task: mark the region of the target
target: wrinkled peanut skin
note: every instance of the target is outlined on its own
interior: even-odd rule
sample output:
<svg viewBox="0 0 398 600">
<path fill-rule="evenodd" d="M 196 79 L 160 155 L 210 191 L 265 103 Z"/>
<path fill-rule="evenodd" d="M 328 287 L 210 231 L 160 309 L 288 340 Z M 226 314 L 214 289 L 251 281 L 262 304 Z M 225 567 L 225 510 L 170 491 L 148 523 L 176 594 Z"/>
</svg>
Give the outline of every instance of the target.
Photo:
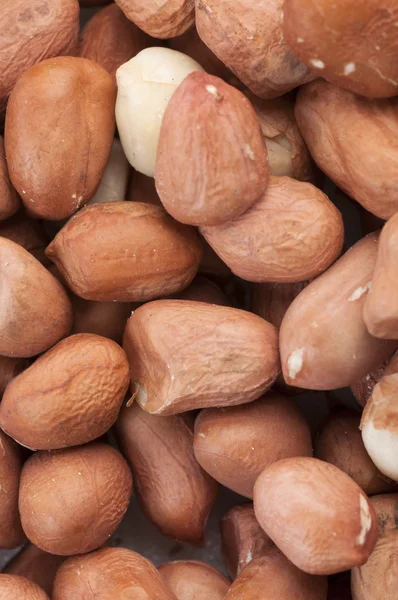
<svg viewBox="0 0 398 600">
<path fill-rule="evenodd" d="M 178 600 L 165 583 L 152 563 L 135 552 L 121 548 L 105 548 L 81 557 L 73 557 L 66 561 L 58 571 L 54 585 L 52 600 L 79 600 L 90 596 L 98 600 L 133 598 L 139 600 Z"/>
<path fill-rule="evenodd" d="M 51 597 L 54 579 L 57 571 L 65 558 L 44 552 L 32 544 L 28 544 L 7 564 L 3 571 L 5 574 L 17 575 L 25 577 L 40 587 Z"/>
<path fill-rule="evenodd" d="M 14 548 L 21 544 L 25 541 L 25 536 L 22 529 L 18 506 L 18 496 L 21 471 L 23 463 L 23 459 L 21 448 L 2 431 L 0 431 L 0 446 L 1 450 L 0 463 L 0 479 L 1 483 L 0 494 L 0 548 L 5 548 L 9 549 Z"/>
<path fill-rule="evenodd" d="M 288 559 L 301 570 L 316 575 L 330 575 L 365 563 L 373 550 L 377 539 L 377 521 L 375 512 L 366 495 L 350 477 L 331 464 L 312 458 L 300 457 L 286 459 L 276 462 L 262 472 L 256 483 L 254 497 L 254 505 L 256 517 L 262 527 Z M 288 496 L 290 503 L 285 503 Z"/>
<path fill-rule="evenodd" d="M 47 452 L 38 452 L 28 459 L 23 468 L 19 496 L 19 505 L 23 528 L 29 540 L 41 549 L 50 553 L 65 556 L 89 552 L 103 545 L 113 533 L 122 519 L 128 507 L 132 488 L 132 476 L 127 464 L 119 452 L 107 445 L 98 443 L 59 451 Z"/>
<path fill-rule="evenodd" d="M 398 102 L 396 98 L 391 99 L 373 100 L 362 97 L 337 87 L 321 79 L 317 80 L 301 87 L 298 93 L 295 108 L 295 114 L 297 122 L 311 155 L 317 164 L 338 186 L 370 212 L 386 220 L 398 210 Z"/>
<path fill-rule="evenodd" d="M 242 310 L 198 302 L 179 300 L 160 300 L 140 306 L 126 324 L 123 346 L 129 359 L 132 387 L 136 392 L 136 398 L 144 410 L 154 414 L 170 415 L 198 408 L 217 406 L 228 406 L 247 403 L 261 396 L 272 384 L 279 373 L 278 338 L 276 329 L 270 324 L 256 316 Z"/>
<path fill-rule="evenodd" d="M 115 0 L 117 5 L 122 9 L 128 19 L 132 21 L 141 29 L 153 37 L 163 39 L 172 38 L 182 34 L 194 25 L 195 17 L 195 13 L 194 0 Z"/>
<path fill-rule="evenodd" d="M 136 491 L 143 511 L 165 535 L 173 539 L 198 545 L 204 544 L 204 530 L 208 516 L 217 496 L 218 484 L 202 470 L 194 456 L 193 447 L 193 431 L 182 415 L 160 417 L 144 412 L 136 402 L 130 407 L 123 408 L 116 424 L 118 443 L 133 471 Z"/>
<path fill-rule="evenodd" d="M 226 594 L 230 586 L 230 582 L 216 569 L 210 565 L 199 561 L 189 560 L 184 560 L 166 563 L 159 567 L 159 573 L 176 596 L 177 600 L 210 600 L 224 600 Z"/>
<path fill-rule="evenodd" d="M 51 600 L 44 590 L 37 585 L 26 578 L 21 576 L 5 574 L 0 574 L 0 596 L 2 600 Z"/>
</svg>

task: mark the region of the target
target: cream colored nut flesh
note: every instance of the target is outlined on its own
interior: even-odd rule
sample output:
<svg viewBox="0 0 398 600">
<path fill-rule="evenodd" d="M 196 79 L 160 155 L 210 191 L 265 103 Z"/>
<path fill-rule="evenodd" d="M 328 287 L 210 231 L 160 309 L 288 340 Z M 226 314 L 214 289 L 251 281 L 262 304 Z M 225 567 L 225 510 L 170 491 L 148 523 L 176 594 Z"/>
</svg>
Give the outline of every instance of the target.
<svg viewBox="0 0 398 600">
<path fill-rule="evenodd" d="M 169 101 L 176 87 L 193 71 L 203 71 L 202 67 L 193 59 L 182 53 L 167 48 L 157 47 L 152 47 L 145 49 L 119 68 L 116 74 L 118 89 L 116 105 L 116 119 L 122 145 L 127 158 L 131 165 L 138 171 L 148 176 L 154 176 L 157 146 L 162 118 Z"/>
</svg>

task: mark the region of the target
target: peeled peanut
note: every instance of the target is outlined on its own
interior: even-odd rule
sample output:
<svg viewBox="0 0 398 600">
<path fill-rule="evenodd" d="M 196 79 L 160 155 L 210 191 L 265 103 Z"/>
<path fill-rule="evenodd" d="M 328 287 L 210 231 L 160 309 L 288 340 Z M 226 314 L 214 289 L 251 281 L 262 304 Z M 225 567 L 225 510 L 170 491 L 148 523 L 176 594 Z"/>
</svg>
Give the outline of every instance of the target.
<svg viewBox="0 0 398 600">
<path fill-rule="evenodd" d="M 365 407 L 368 400 L 372 394 L 375 386 L 380 380 L 383 375 L 386 368 L 388 364 L 390 359 L 387 359 L 377 367 L 367 374 L 361 379 L 350 386 L 351 391 L 360 406 Z"/>
<path fill-rule="evenodd" d="M 2 395 L 7 386 L 13 378 L 20 374 L 22 371 L 28 367 L 29 363 L 26 359 L 9 357 L 4 356 L 0 356 L 0 394 Z"/>
<path fill-rule="evenodd" d="M 295 55 L 284 41 L 282 29 L 283 19 L 283 0 L 256 0 L 241 0 L 232 7 L 229 0 L 196 0 L 196 27 L 201 38 L 217 57 L 232 70 L 241 81 L 257 96 L 264 98 L 275 98 L 315 77 L 309 70 Z"/>
<path fill-rule="evenodd" d="M 177 600 L 175 596 L 165 583 L 152 563 L 135 552 L 122 548 L 105 548 L 81 557 L 71 557 L 60 567 L 55 580 L 52 600 L 84 600 L 88 589 L 95 600 L 125 599 L 144 600 Z"/>
<path fill-rule="evenodd" d="M 369 234 L 349 250 L 331 267 L 319 277 L 310 283 L 295 299 L 287 310 L 280 329 L 280 347 L 283 373 L 285 380 L 288 384 L 314 390 L 329 390 L 351 385 L 356 382 L 390 356 L 396 346 L 396 342 L 381 340 L 372 337 L 368 332 L 362 316 L 363 306 L 370 286 L 377 254 L 378 234 Z"/>
<path fill-rule="evenodd" d="M 8 239 L 20 245 L 45 266 L 49 265 L 49 261 L 45 254 L 45 249 L 48 243 L 46 236 L 40 222 L 27 216 L 22 210 L 11 217 L 0 223 L 0 236 Z"/>
<path fill-rule="evenodd" d="M 315 457 L 334 465 L 351 477 L 368 495 L 378 494 L 392 490 L 392 482 L 379 471 L 369 456 L 363 443 L 359 426 L 360 426 L 361 414 L 348 409 L 343 409 L 329 416 L 328 420 L 319 433 L 315 442 Z"/>
<path fill-rule="evenodd" d="M 375 464 L 382 473 L 393 480 L 398 482 L 398 432 L 397 428 L 398 416 L 397 396 L 398 392 L 398 353 L 394 354 L 379 382 L 374 387 L 373 392 L 364 409 L 361 422 L 362 438 L 368 453 Z"/>
<path fill-rule="evenodd" d="M 28 544 L 7 564 L 3 571 L 4 573 L 12 575 L 17 575 L 25 577 L 40 587 L 51 597 L 53 584 L 57 570 L 65 559 L 64 557 L 58 556 L 44 552 L 32 544 Z"/>
<path fill-rule="evenodd" d="M 197 276 L 189 286 L 178 295 L 179 299 L 206 302 L 211 304 L 215 304 L 223 306 L 230 306 L 231 304 L 228 297 L 216 283 L 205 277 L 201 276 Z"/>
<path fill-rule="evenodd" d="M 224 600 L 273 600 L 290 600 L 294 598 L 298 600 L 327 600 L 327 577 L 318 577 L 302 572 L 291 563 L 277 548 L 266 551 L 263 557 L 256 558 L 245 567 L 234 582 Z"/>
<path fill-rule="evenodd" d="M 72 323 L 72 311 L 69 299 L 61 284 L 28 252 L 18 244 L 4 238 L 0 238 L 0 297 L 3 308 L 0 321 L 0 354 L 7 356 L 22 357 L 29 357 L 34 356 L 46 350 L 69 333 Z"/>
<path fill-rule="evenodd" d="M 332 3 L 328 0 L 320 0 L 316 2 L 309 0 L 286 0 L 284 4 L 283 32 L 287 43 L 301 60 L 319 76 L 339 86 L 365 96 L 380 98 L 398 95 L 398 71 L 396 49 L 397 6 L 395 0 L 364 0 L 359 7 L 355 0 L 338 0 Z"/>
<path fill-rule="evenodd" d="M 99 185 L 110 154 L 115 124 L 114 113 L 115 91 L 111 76 L 98 64 L 83 58 L 69 57 L 59 57 L 38 63 L 20 77 L 12 93 L 8 104 L 5 128 L 5 146 L 11 181 L 31 214 L 44 219 L 57 220 L 68 217 L 93 197 Z"/>
<path fill-rule="evenodd" d="M 165 208 L 175 219 L 186 224 L 207 226 L 220 225 L 243 214 L 266 189 L 268 180 L 268 160 L 258 118 L 248 99 L 238 90 L 217 77 L 200 72 L 193 72 L 185 78 L 174 93 L 165 111 L 161 126 L 157 153 L 155 173 L 156 189 Z"/>
<path fill-rule="evenodd" d="M 272 177 L 264 193 L 246 212 L 232 220 L 216 227 L 202 226 L 201 231 L 207 241 L 234 273 L 244 280 L 256 282 L 296 282 L 306 280 L 322 273 L 339 255 L 342 249 L 344 232 L 342 217 L 340 213 L 323 192 L 311 184 L 296 181 L 288 177 Z"/>
<path fill-rule="evenodd" d="M 93 198 L 87 202 L 87 205 L 115 201 L 120 201 L 125 199 L 131 170 L 128 162 L 124 154 L 120 141 L 115 139 L 113 143 L 109 160 L 105 169 L 99 186 Z"/>
<path fill-rule="evenodd" d="M 251 288 L 252 292 L 251 299 L 251 311 L 274 325 L 278 328 L 280 328 L 284 315 L 292 302 L 308 284 L 307 280 L 303 282 L 287 283 L 263 283 L 253 284 Z"/>
<path fill-rule="evenodd" d="M 95 439 L 107 432 L 116 420 L 122 403 L 128 388 L 129 376 L 128 364 L 123 350 L 113 341 L 93 334 L 77 334 L 64 339 L 39 358 L 27 369 L 8 384 L 0 406 L 0 426 L 10 436 L 26 447 L 33 449 L 47 450 L 67 447 L 86 443 Z"/>
<path fill-rule="evenodd" d="M 21 202 L 17 195 L 15 190 L 11 184 L 6 160 L 4 143 L 4 139 L 0 135 L 0 221 L 8 218 L 15 214 L 21 205 Z"/>
<path fill-rule="evenodd" d="M 193 26 L 195 20 L 194 7 L 194 0 L 153 0 L 116 0 L 117 3 L 129 19 L 135 23 L 139 28 L 145 31 L 150 35 L 156 38 L 171 38 L 180 35 Z"/>
<path fill-rule="evenodd" d="M 148 176 L 154 176 L 158 140 L 162 119 L 170 98 L 177 87 L 190 72 L 203 70 L 199 64 L 188 56 L 167 48 L 153 47 L 144 49 L 133 58 L 118 69 L 116 75 L 118 90 L 116 106 L 116 121 L 123 149 L 131 165 L 138 171 Z"/>
<path fill-rule="evenodd" d="M 4 574 L 0 574 L 0 598 L 3 600 L 50 600 L 44 590 L 37 585 L 26 578 L 21 576 Z"/>
<path fill-rule="evenodd" d="M 21 472 L 23 459 L 20 447 L 0 430 L 0 446 L 1 450 L 0 461 L 0 479 L 1 483 L 0 492 L 0 548 L 14 548 L 21 544 L 25 541 L 25 536 L 22 529 L 18 506 L 18 496 Z"/>
<path fill-rule="evenodd" d="M 202 470 L 195 458 L 193 450 L 193 430 L 183 416 L 177 415 L 165 417 L 154 416 L 144 412 L 135 402 L 131 407 L 123 408 L 116 425 L 118 442 L 133 471 L 136 490 L 142 508 L 145 513 L 165 535 L 173 539 L 200 545 L 204 542 L 204 529 L 211 509 L 217 496 L 218 484 Z"/>
<path fill-rule="evenodd" d="M 19 506 L 23 528 L 29 540 L 41 549 L 50 553 L 65 556 L 89 552 L 103 545 L 114 532 L 122 519 L 128 507 L 132 486 L 132 476 L 127 464 L 119 452 L 107 445 L 98 443 L 59 451 L 35 453 L 24 465 L 21 478 L 19 497 Z"/>
<path fill-rule="evenodd" d="M 111 74 L 116 83 L 116 70 L 146 47 L 151 41 L 147 35 L 126 17 L 122 11 L 114 2 L 95 13 L 86 24 L 81 33 L 81 39 L 79 49 L 79 56 L 92 60 L 98 63 Z"/>
<path fill-rule="evenodd" d="M 396 283 L 396 276 L 398 268 L 398 214 L 396 213 L 386 224 L 383 228 L 380 237 L 376 264 L 371 285 L 364 307 L 364 319 L 370 333 L 376 337 L 390 339 L 398 339 L 398 291 Z"/>
<path fill-rule="evenodd" d="M 298 407 L 289 399 L 270 392 L 259 400 L 245 405 L 222 408 L 211 408 L 202 411 L 197 418 L 195 424 L 194 450 L 195 456 L 202 468 L 223 485 L 243 496 L 252 498 L 255 481 L 265 467 L 280 459 L 295 456 L 312 456 L 311 434 L 307 422 Z"/>
<path fill-rule="evenodd" d="M 331 464 L 313 458 L 299 457 L 277 461 L 263 471 L 256 483 L 254 494 L 254 505 L 256 517 L 263 529 L 293 564 L 303 571 L 316 575 L 333 574 L 365 563 L 373 550 L 377 539 L 377 525 L 375 512 L 366 495 L 350 477 Z"/>
<path fill-rule="evenodd" d="M 289 176 L 299 180 L 306 181 L 311 179 L 312 175 L 311 159 L 295 120 L 294 113 L 294 104 L 288 95 L 274 100 L 263 100 L 248 91 L 244 93 L 253 105 L 259 120 L 265 143 L 267 148 L 270 174 L 277 176 Z"/>
<path fill-rule="evenodd" d="M 77 0 L 38 0 L 34 2 L 27 0 L 3 0 L 0 31 L 0 113 L 5 109 L 8 97 L 18 79 L 28 69 L 44 59 L 73 53 L 77 45 L 79 25 L 79 5 Z"/>
<path fill-rule="evenodd" d="M 390 494 L 372 497 L 371 502 L 377 514 L 379 529 L 379 537 L 374 550 L 366 564 L 352 570 L 351 586 L 353 600 L 395 600 L 398 587 L 398 572 L 397 568 L 398 558 L 398 494 Z"/>
<path fill-rule="evenodd" d="M 129 359 L 131 380 L 136 399 L 145 411 L 155 414 L 169 415 L 205 407 L 228 406 L 247 403 L 261 396 L 272 384 L 279 373 L 278 339 L 276 329 L 269 323 L 246 311 L 198 302 L 179 300 L 161 300 L 140 306 L 128 321 L 125 332 L 123 346 Z"/>
<path fill-rule="evenodd" d="M 73 322 L 72 333 L 90 333 L 99 335 L 112 340 L 118 343 L 122 342 L 123 333 L 127 320 L 131 313 L 131 305 L 127 303 L 115 302 L 102 302 L 85 300 L 74 295 L 71 298 L 73 310 Z"/>
<path fill-rule="evenodd" d="M 188 560 L 165 563 L 159 568 L 159 572 L 178 600 L 219 600 L 224 600 L 226 594 L 230 586 L 229 581 L 216 569 L 210 565 L 199 561 Z"/>
<path fill-rule="evenodd" d="M 362 97 L 332 85 L 321 78 L 300 88 L 295 105 L 295 114 L 297 122 L 311 155 L 320 168 L 344 191 L 369 211 L 384 219 L 391 217 L 398 210 L 398 104 L 395 99 L 387 100 L 373 100 Z"/>
<path fill-rule="evenodd" d="M 74 216 L 61 230 L 47 249 L 46 254 L 56 265 L 74 293 L 88 300 L 130 302 L 142 302 L 166 295 L 177 293 L 189 285 L 197 272 L 201 257 L 201 246 L 195 231 L 187 226 L 177 223 L 162 208 L 147 204 L 128 202 L 106 202 L 87 207 Z"/>
<path fill-rule="evenodd" d="M 221 531 L 223 555 L 232 579 L 235 579 L 240 573 L 251 561 L 264 555 L 274 544 L 262 529 L 256 519 L 252 503 L 234 506 L 226 513 L 221 522 Z"/>
</svg>

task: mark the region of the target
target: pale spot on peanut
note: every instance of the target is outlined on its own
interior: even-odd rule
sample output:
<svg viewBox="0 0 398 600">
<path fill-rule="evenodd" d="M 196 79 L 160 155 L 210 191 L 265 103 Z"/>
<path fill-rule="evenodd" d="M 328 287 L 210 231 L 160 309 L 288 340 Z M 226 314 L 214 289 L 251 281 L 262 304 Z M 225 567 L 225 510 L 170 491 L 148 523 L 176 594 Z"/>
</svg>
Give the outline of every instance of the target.
<svg viewBox="0 0 398 600">
<path fill-rule="evenodd" d="M 354 290 L 354 291 L 348 299 L 349 302 L 353 302 L 361 298 L 364 294 L 368 292 L 371 287 L 372 283 L 371 281 L 364 285 L 365 286 L 360 286 Z"/>
<path fill-rule="evenodd" d="M 301 370 L 303 366 L 303 357 L 304 349 L 300 348 L 293 351 L 290 355 L 287 362 L 288 370 L 288 374 L 290 378 L 294 380 L 296 376 Z"/>
<path fill-rule="evenodd" d="M 314 67 L 318 69 L 323 69 L 325 68 L 325 64 L 322 60 L 316 59 L 311 59 L 310 62 L 310 64 Z"/>
<path fill-rule="evenodd" d="M 365 497 L 361 493 L 360 498 L 360 531 L 357 537 L 357 543 L 361 546 L 365 545 L 367 535 L 371 529 L 372 523 L 372 518 L 369 509 L 368 502 Z"/>
<path fill-rule="evenodd" d="M 347 76 L 355 72 L 356 71 L 356 67 L 355 63 L 351 62 L 349 63 L 347 63 L 344 67 L 344 75 Z"/>
</svg>

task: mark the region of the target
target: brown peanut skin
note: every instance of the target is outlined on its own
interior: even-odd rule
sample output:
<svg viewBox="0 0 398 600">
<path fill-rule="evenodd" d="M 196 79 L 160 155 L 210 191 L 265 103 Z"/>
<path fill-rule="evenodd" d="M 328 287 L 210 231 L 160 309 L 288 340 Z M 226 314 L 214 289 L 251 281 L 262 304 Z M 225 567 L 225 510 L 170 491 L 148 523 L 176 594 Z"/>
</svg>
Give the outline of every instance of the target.
<svg viewBox="0 0 398 600">
<path fill-rule="evenodd" d="M 0 86 L 0 113 L 5 110 L 8 97 L 21 75 L 32 66 L 45 59 L 62 55 L 73 54 L 76 50 L 78 40 L 79 22 L 79 5 L 77 0 L 38 0 L 31 2 L 24 0 L 3 0 L 0 22 Z"/>
<path fill-rule="evenodd" d="M 116 424 L 118 443 L 133 471 L 136 491 L 142 508 L 149 519 L 167 536 L 173 539 L 197 545 L 204 544 L 204 531 L 208 516 L 217 496 L 218 484 L 202 470 L 195 458 L 193 450 L 193 431 L 182 415 L 159 417 L 145 413 L 136 402 L 130 407 L 123 408 Z"/>
<path fill-rule="evenodd" d="M 100 600 L 106 600 L 120 598 L 135 598 L 139 600 L 177 600 L 175 596 L 165 583 L 152 563 L 135 552 L 122 548 L 105 548 L 81 557 L 73 557 L 67 560 L 58 571 L 55 581 L 52 600 L 84 600 L 90 597 Z"/>
<path fill-rule="evenodd" d="M 294 598 L 298 600 L 327 600 L 327 578 L 310 575 L 299 570 L 276 548 L 268 550 L 262 557 L 253 559 L 243 570 L 234 582 L 224 600 L 290 600 Z"/>
<path fill-rule="evenodd" d="M 398 214 L 395 214 L 385 225 L 381 232 L 376 263 L 372 281 L 372 285 L 366 300 L 364 307 L 364 319 L 368 329 L 371 334 L 379 338 L 392 339 L 398 339 L 398 291 L 396 285 L 396 275 L 398 267 Z"/>
<path fill-rule="evenodd" d="M 251 287 L 251 311 L 274 325 L 279 329 L 283 320 L 285 314 L 290 305 L 302 290 L 308 285 L 308 281 L 303 282 L 287 283 L 254 283 Z"/>
<path fill-rule="evenodd" d="M 87 23 L 83 29 L 78 53 L 81 57 L 89 59 L 98 63 L 111 75 L 116 85 L 116 70 L 143 49 L 151 44 L 150 38 L 130 21 L 125 16 L 120 8 L 116 4 L 112 3 L 95 14 Z"/>
<path fill-rule="evenodd" d="M 39 358 L 26 370 L 8 384 L 0 406 L 0 426 L 10 436 L 26 447 L 37 450 L 51 450 L 83 444 L 94 440 L 107 432 L 116 420 L 122 403 L 129 386 L 129 368 L 125 353 L 114 341 L 92 334 L 76 334 L 63 340 Z"/>
<path fill-rule="evenodd" d="M 13 575 L 17 575 L 25 577 L 40 587 L 51 597 L 54 579 L 57 571 L 65 558 L 44 552 L 32 544 L 27 544 L 4 568 L 3 573 Z"/>
<path fill-rule="evenodd" d="M 382 98 L 398 95 L 398 71 L 396 49 L 396 22 L 398 18 L 398 10 L 395 0 L 363 0 L 352 2 L 341 0 L 331 4 L 328 0 L 286 0 L 284 6 L 283 32 L 287 43 L 296 55 L 300 59 L 318 75 L 334 84 L 363 96 Z"/>
<path fill-rule="evenodd" d="M 196 459 L 205 471 L 226 487 L 245 497 L 252 498 L 254 486 L 257 478 L 264 469 L 274 461 L 293 456 L 312 456 L 312 445 L 310 429 L 299 408 L 289 399 L 274 393 L 267 393 L 264 397 L 254 402 L 240 406 L 234 406 L 226 408 L 213 408 L 202 410 L 195 422 L 194 450 Z"/>
<path fill-rule="evenodd" d="M 137 26 L 151 36 L 155 38 L 165 39 L 174 37 L 182 34 L 194 25 L 195 19 L 194 0 L 161 0 L 161 3 L 157 0 L 116 0 L 116 2 L 124 12 L 127 18 L 134 22 Z"/>
<path fill-rule="evenodd" d="M 0 394 L 3 394 L 7 386 L 10 382 L 13 379 L 29 366 L 28 360 L 21 358 L 17 358 L 2 356 L 0 356 Z"/>
<path fill-rule="evenodd" d="M 0 596 L 1 600 L 51 600 L 44 590 L 37 585 L 26 578 L 21 576 L 4 574 L 0 574 Z"/>
<path fill-rule="evenodd" d="M 249 0 L 241 0 L 233 5 L 227 0 L 196 0 L 196 27 L 201 38 L 220 60 L 256 95 L 262 98 L 275 98 L 314 78 L 314 76 L 309 70 L 293 53 L 283 40 L 282 25 L 283 0 L 259 0 L 254 3 Z"/>
<path fill-rule="evenodd" d="M 131 313 L 132 306 L 128 303 L 90 301 L 71 294 L 71 299 L 73 310 L 73 322 L 72 333 L 93 333 L 111 339 L 120 344 L 121 344 L 125 325 Z"/>
<path fill-rule="evenodd" d="M 74 293 L 87 300 L 128 302 L 142 302 L 181 291 L 190 284 L 198 269 L 202 253 L 199 239 L 192 228 L 176 223 L 162 208 L 148 204 L 122 201 L 97 204 L 87 207 L 72 218 L 61 230 L 47 249 L 46 254 L 56 265 Z"/>
<path fill-rule="evenodd" d="M 216 569 L 210 565 L 200 561 L 188 560 L 183 560 L 166 563 L 160 566 L 158 570 L 161 576 L 175 595 L 178 600 L 207 600 L 210 598 L 213 600 L 224 600 L 226 594 L 230 586 L 230 582 Z"/>
<path fill-rule="evenodd" d="M 355 383 L 351 385 L 351 391 L 360 406 L 364 408 L 372 394 L 375 386 L 380 380 L 383 375 L 390 360 L 390 358 L 388 358 L 371 372 L 367 374 L 361 379 Z"/>
<path fill-rule="evenodd" d="M 315 442 L 314 455 L 320 459 L 334 465 L 352 478 L 368 496 L 379 494 L 394 490 L 394 484 L 378 470 L 370 458 L 364 446 L 360 430 L 360 423 L 361 417 L 360 413 L 347 409 L 343 409 L 331 415 L 317 436 Z"/>
<path fill-rule="evenodd" d="M 27 251 L 19 245 L 5 238 L 0 238 L 0 254 L 1 258 L 0 271 L 0 296 L 1 302 L 4 307 L 0 321 L 0 354 L 5 356 L 26 358 L 34 356 L 46 350 L 68 334 L 72 325 L 72 310 L 70 302 L 62 285 Z"/>
<path fill-rule="evenodd" d="M 103 545 L 115 531 L 127 510 L 132 490 L 132 477 L 129 467 L 119 452 L 105 444 L 97 443 L 59 451 L 38 452 L 28 459 L 23 468 L 19 494 L 19 506 L 23 528 L 29 540 L 41 549 L 50 553 L 65 556 L 89 552 Z"/>
<path fill-rule="evenodd" d="M 21 206 L 21 202 L 16 193 L 10 181 L 6 159 L 5 153 L 4 140 L 2 136 L 0 136 L 0 221 L 7 219 L 16 213 Z"/>
<path fill-rule="evenodd" d="M 299 282 L 314 277 L 322 272 L 333 263 L 340 253 L 343 245 L 344 229 L 341 213 L 320 190 L 311 184 L 296 181 L 289 177 L 279 177 L 271 176 L 266 191 L 244 214 L 222 225 L 215 227 L 201 227 L 200 231 L 210 245 L 235 274 L 246 281 L 288 283 Z"/>
<path fill-rule="evenodd" d="M 0 495 L 0 548 L 5 548 L 10 549 L 16 547 L 25 541 L 25 536 L 22 529 L 18 506 L 18 495 L 23 458 L 20 447 L 3 432 L 0 430 L 0 446 L 1 450 L 0 465 L 0 478 L 1 482 Z"/>
<path fill-rule="evenodd" d="M 217 284 L 210 279 L 202 276 L 196 276 L 192 283 L 178 295 L 179 299 L 194 301 L 199 301 L 222 306 L 231 306 L 231 303 L 228 297 Z"/>
<path fill-rule="evenodd" d="M 397 592 L 398 578 L 397 562 L 398 558 L 398 494 L 386 494 L 371 498 L 371 502 L 376 512 L 379 529 L 379 537 L 376 546 L 367 563 L 352 570 L 351 583 L 353 600 L 395 600 Z"/>
<path fill-rule="evenodd" d="M 321 79 L 317 80 L 301 87 L 298 93 L 295 108 L 296 120 L 312 157 L 319 167 L 345 192 L 369 211 L 381 218 L 388 219 L 398 210 L 398 102 L 396 98 L 379 100 L 373 100 L 362 97 L 337 87 Z"/>
<path fill-rule="evenodd" d="M 201 72 L 193 72 L 185 78 L 173 95 L 166 109 L 162 122 L 157 153 L 155 173 L 156 189 L 165 208 L 175 219 L 186 224 L 208 226 L 220 225 L 244 213 L 266 189 L 269 174 L 267 152 L 256 113 L 247 98 L 238 90 L 217 77 Z"/>
<path fill-rule="evenodd" d="M 372 278 L 377 252 L 378 234 L 369 234 L 350 249 L 331 267 L 323 274 L 308 285 L 294 300 L 285 314 L 280 331 L 280 347 L 283 373 L 286 383 L 304 388 L 319 390 L 330 390 L 351 385 L 368 373 L 389 357 L 396 347 L 396 342 L 376 339 L 369 334 L 363 319 L 362 313 L 367 291 Z M 295 362 L 295 355 L 299 355 L 299 363 Z"/>
<path fill-rule="evenodd" d="M 224 516 L 221 522 L 221 534 L 223 555 L 230 575 L 233 581 L 247 565 L 254 559 L 259 558 L 275 545 L 262 529 L 256 519 L 252 502 L 232 507 Z"/>
<path fill-rule="evenodd" d="M 31 218 L 22 211 L 18 211 L 16 214 L 0 223 L 0 236 L 8 239 L 20 245 L 31 254 L 40 262 L 45 266 L 49 265 L 50 261 L 45 255 L 45 249 L 48 242 L 41 223 L 37 220 Z"/>
<path fill-rule="evenodd" d="M 265 469 L 256 482 L 254 497 L 254 505 L 256 517 L 262 527 L 288 559 L 301 570 L 316 575 L 330 575 L 365 563 L 373 550 L 377 539 L 377 524 L 375 512 L 366 495 L 352 479 L 333 465 L 314 458 L 300 457 L 280 460 Z M 287 496 L 291 500 L 286 503 Z"/>
<path fill-rule="evenodd" d="M 272 384 L 279 373 L 278 338 L 276 329 L 264 320 L 243 310 L 197 302 L 181 300 L 160 300 L 140 306 L 128 321 L 125 331 L 123 345 L 129 360 L 132 387 L 137 393 L 136 398 L 145 411 L 155 414 L 169 415 L 195 409 L 216 406 L 228 406 L 247 403 L 261 396 Z"/>
<path fill-rule="evenodd" d="M 111 76 L 97 63 L 78 57 L 58 57 L 39 63 L 20 77 L 12 93 L 8 104 L 5 128 L 5 144 L 8 166 L 12 183 L 20 195 L 25 206 L 32 215 L 49 220 L 66 219 L 93 197 L 99 185 L 110 155 L 115 129 L 114 109 L 116 97 L 116 88 Z M 57 86 L 52 85 L 54 81 L 58 82 Z"/>
</svg>

